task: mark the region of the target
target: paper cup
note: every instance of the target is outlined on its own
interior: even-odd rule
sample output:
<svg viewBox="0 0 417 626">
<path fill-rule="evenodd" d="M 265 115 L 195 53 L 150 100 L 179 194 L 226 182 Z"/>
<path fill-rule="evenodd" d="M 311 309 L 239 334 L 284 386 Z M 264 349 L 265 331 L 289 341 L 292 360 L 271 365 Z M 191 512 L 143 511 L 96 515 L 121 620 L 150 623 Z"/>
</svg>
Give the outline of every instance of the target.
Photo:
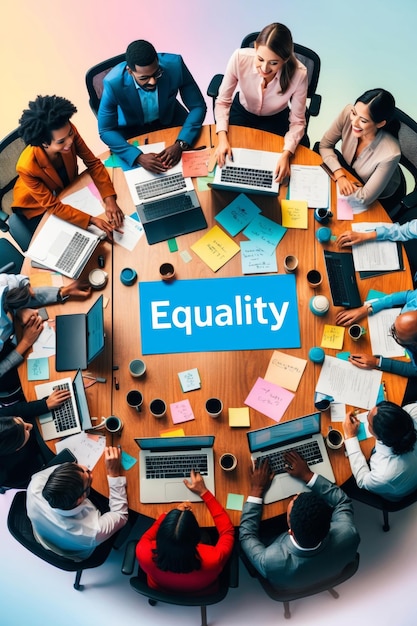
<svg viewBox="0 0 417 626">
<path fill-rule="evenodd" d="M 215 418 L 219 417 L 221 413 L 223 408 L 223 404 L 221 400 L 213 397 L 214 398 L 209 398 L 206 402 L 205 406 L 206 410 L 210 417 Z"/>
<path fill-rule="evenodd" d="M 228 472 L 232 471 L 236 468 L 237 464 L 237 458 L 234 454 L 230 453 L 226 453 L 222 454 L 219 460 L 220 465 L 223 470 Z"/>
</svg>

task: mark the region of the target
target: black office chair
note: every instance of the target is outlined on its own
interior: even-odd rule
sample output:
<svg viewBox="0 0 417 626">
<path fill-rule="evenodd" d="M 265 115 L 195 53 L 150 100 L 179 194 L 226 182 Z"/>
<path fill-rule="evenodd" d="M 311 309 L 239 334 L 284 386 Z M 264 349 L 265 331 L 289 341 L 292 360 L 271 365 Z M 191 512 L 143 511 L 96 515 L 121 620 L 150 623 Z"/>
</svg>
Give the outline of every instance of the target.
<svg viewBox="0 0 417 626">
<path fill-rule="evenodd" d="M 16 164 L 21 153 L 25 147 L 24 143 L 16 128 L 0 141 L 0 230 L 6 233 L 9 229 L 7 221 L 12 213 L 11 207 L 13 194 L 13 188 L 17 179 L 16 168 Z"/>
<path fill-rule="evenodd" d="M 0 237 L 0 273 L 16 274 L 20 273 L 23 263 L 24 257 L 9 240 L 4 237 Z"/>
<path fill-rule="evenodd" d="M 89 95 L 89 104 L 95 116 L 97 117 L 99 106 L 103 91 L 103 81 L 105 77 L 113 67 L 125 60 L 126 56 L 125 53 L 122 53 L 99 63 L 92 67 L 87 71 L 85 79 L 86 81 L 86 85 Z"/>
<path fill-rule="evenodd" d="M 330 579 L 321 582 L 298 590 L 287 590 L 284 588 L 279 589 L 272 586 L 268 581 L 260 575 L 250 562 L 242 550 L 241 558 L 250 575 L 258 580 L 265 592 L 272 600 L 284 603 L 284 617 L 289 620 L 291 615 L 289 602 L 294 600 L 299 599 L 327 591 L 331 594 L 333 598 L 338 599 L 340 594 L 333 588 L 350 578 L 356 573 L 359 566 L 360 556 L 358 552 L 355 558 L 352 562 L 347 564 L 341 572 Z"/>
<path fill-rule="evenodd" d="M 320 110 L 322 97 L 316 93 L 320 72 L 321 64 L 320 57 L 312 50 L 299 44 L 294 43 L 294 53 L 298 60 L 306 66 L 308 75 L 308 84 L 307 97 L 309 102 L 306 108 L 306 124 L 305 133 L 309 148 L 309 141 L 307 133 L 310 116 L 318 116 Z M 207 95 L 212 98 L 213 110 L 213 116 L 215 116 L 215 103 L 223 77 L 223 74 L 217 74 L 212 79 L 207 90 Z M 260 31 L 251 33 L 244 37 L 241 44 L 241 48 L 252 47 Z"/>
<path fill-rule="evenodd" d="M 18 491 L 14 497 L 9 512 L 7 522 L 8 528 L 13 537 L 30 552 L 53 566 L 65 571 L 76 572 L 74 584 L 74 589 L 79 590 L 83 590 L 83 585 L 80 584 L 81 577 L 83 570 L 97 567 L 104 563 L 110 552 L 117 537 L 117 533 L 101 544 L 95 549 L 91 556 L 82 561 L 75 561 L 58 555 L 51 551 L 44 548 L 36 540 L 33 534 L 31 523 L 27 515 L 26 508 L 26 491 Z"/>
<path fill-rule="evenodd" d="M 229 589 L 238 587 L 238 555 L 236 547 L 219 578 L 219 587 L 217 591 L 210 594 L 200 595 L 191 595 L 186 593 L 170 592 L 160 591 L 150 588 L 147 583 L 146 575 L 138 564 L 138 571 L 137 575 L 130 578 L 130 585 L 136 592 L 148 598 L 148 601 L 151 606 L 155 606 L 157 602 L 163 602 L 176 605 L 185 606 L 200 606 L 201 610 L 201 626 L 207 626 L 207 606 L 219 603 L 226 597 Z M 122 568 L 122 573 L 126 575 L 132 575 L 136 560 L 135 549 L 136 551 L 137 540 L 127 542 Z"/>
</svg>

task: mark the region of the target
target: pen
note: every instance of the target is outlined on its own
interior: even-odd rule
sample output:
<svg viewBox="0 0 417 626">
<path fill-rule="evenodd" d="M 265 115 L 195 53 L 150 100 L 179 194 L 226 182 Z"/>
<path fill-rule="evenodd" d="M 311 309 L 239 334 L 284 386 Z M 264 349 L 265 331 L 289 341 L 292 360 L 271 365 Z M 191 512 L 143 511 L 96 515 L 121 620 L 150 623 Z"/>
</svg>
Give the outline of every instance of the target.
<svg viewBox="0 0 417 626">
<path fill-rule="evenodd" d="M 361 357 L 359 356 L 350 355 L 350 358 L 354 360 L 360 360 Z"/>
<path fill-rule="evenodd" d="M 193 149 L 193 151 L 197 151 L 206 149 L 207 146 L 206 145 L 202 145 L 202 146 L 197 147 Z"/>
<path fill-rule="evenodd" d="M 114 381 L 115 389 L 118 390 L 119 390 L 119 382 L 117 378 L 115 377 L 114 376 Z"/>
<path fill-rule="evenodd" d="M 383 397 L 386 402 L 387 400 L 387 396 L 386 385 L 384 380 L 382 380 L 381 383 L 383 391 Z"/>
</svg>

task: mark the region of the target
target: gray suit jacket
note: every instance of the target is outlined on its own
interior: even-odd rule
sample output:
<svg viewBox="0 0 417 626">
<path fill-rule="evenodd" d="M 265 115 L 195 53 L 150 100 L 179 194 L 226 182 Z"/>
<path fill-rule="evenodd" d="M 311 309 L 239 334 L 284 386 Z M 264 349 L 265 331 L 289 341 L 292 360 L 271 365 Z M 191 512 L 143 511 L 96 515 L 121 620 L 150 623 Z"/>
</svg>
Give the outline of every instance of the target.
<svg viewBox="0 0 417 626">
<path fill-rule="evenodd" d="M 338 574 L 350 562 L 354 560 L 360 539 L 353 522 L 353 509 L 351 501 L 341 489 L 320 475 L 311 489 L 319 495 L 334 509 L 329 533 L 317 549 L 306 551 L 296 548 L 288 532 L 280 535 L 266 548 L 259 538 L 259 527 L 262 514 L 262 505 L 245 502 L 240 525 L 240 541 L 245 554 L 259 573 L 277 588 L 297 589 L 316 584 Z"/>
</svg>

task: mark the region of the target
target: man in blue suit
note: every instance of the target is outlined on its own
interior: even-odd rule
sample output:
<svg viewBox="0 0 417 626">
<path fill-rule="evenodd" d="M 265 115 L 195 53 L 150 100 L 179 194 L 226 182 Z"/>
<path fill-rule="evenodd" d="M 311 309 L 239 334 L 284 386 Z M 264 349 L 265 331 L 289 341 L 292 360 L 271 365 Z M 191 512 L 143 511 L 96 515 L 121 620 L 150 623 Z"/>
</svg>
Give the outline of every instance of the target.
<svg viewBox="0 0 417 626">
<path fill-rule="evenodd" d="M 299 590 L 332 578 L 340 573 L 346 565 L 354 560 L 360 539 L 353 522 L 353 509 L 351 501 L 342 490 L 322 476 L 313 473 L 307 464 L 297 452 L 291 451 L 285 455 L 287 472 L 306 483 L 311 491 L 300 493 L 291 500 L 287 508 L 286 529 L 279 527 L 279 517 L 271 521 L 275 527 L 272 531 L 273 536 L 268 538 L 260 527 L 261 523 L 263 495 L 267 490 L 273 477 L 267 461 L 252 471 L 250 496 L 244 506 L 240 526 L 240 540 L 243 551 L 256 570 L 276 588 L 290 590 Z"/>
<path fill-rule="evenodd" d="M 159 173 L 165 171 L 179 162 L 183 150 L 190 149 L 199 135 L 206 112 L 206 104 L 199 88 L 180 55 L 157 53 L 152 44 L 142 39 L 130 43 L 126 52 L 126 61 L 115 66 L 104 79 L 102 96 L 98 114 L 98 122 L 100 137 L 109 147 L 111 151 L 132 167 L 137 164 L 152 172 Z M 174 144 L 165 148 L 161 153 L 143 154 L 140 149 L 128 143 L 126 138 L 164 128 L 176 126 L 183 126 Z M 178 91 L 186 108 L 177 101 Z"/>
</svg>

